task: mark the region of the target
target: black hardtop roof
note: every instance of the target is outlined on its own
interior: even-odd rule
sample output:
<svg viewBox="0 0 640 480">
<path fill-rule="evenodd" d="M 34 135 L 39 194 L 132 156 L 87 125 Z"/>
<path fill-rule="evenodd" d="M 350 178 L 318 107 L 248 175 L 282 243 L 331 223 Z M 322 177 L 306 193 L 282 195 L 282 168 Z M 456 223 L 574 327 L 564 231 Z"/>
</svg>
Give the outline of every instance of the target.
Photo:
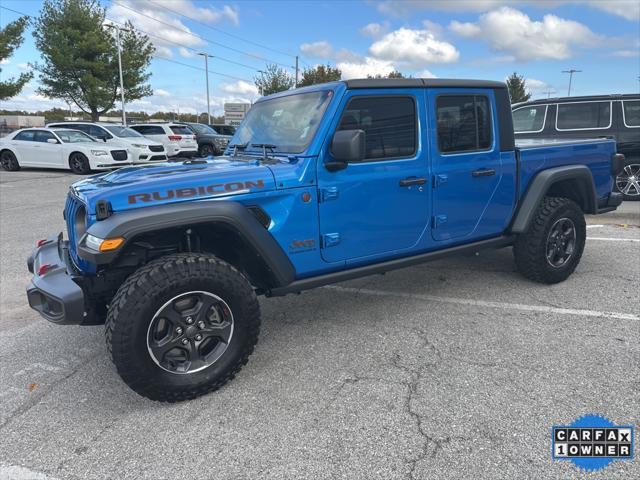
<svg viewBox="0 0 640 480">
<path fill-rule="evenodd" d="M 504 82 L 485 80 L 461 79 L 427 78 L 382 78 L 380 79 L 359 79 L 345 80 L 344 82 L 349 89 L 389 88 L 487 88 L 507 88 Z"/>
<path fill-rule="evenodd" d="M 609 94 L 601 95 L 579 96 L 545 98 L 527 101 L 517 104 L 517 107 L 534 104 L 563 103 L 569 102 L 592 101 L 596 101 L 603 100 L 607 101 L 614 100 L 640 100 L 640 94 L 632 94 Z"/>
</svg>

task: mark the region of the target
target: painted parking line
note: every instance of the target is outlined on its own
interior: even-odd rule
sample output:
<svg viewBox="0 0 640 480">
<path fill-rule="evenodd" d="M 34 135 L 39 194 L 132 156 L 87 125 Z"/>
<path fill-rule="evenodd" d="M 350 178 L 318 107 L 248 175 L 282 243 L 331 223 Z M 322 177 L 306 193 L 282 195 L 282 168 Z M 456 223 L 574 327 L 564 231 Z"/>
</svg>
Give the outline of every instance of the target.
<svg viewBox="0 0 640 480">
<path fill-rule="evenodd" d="M 605 226 L 603 225 L 587 225 L 586 227 L 587 229 L 596 228 L 602 228 Z"/>
<path fill-rule="evenodd" d="M 572 309 L 535 305 L 478 300 L 450 297 L 444 297 L 431 295 L 399 292 L 378 290 L 373 289 L 345 287 L 332 285 L 323 287 L 324 288 L 351 294 L 359 294 L 375 296 L 382 296 L 402 298 L 428 302 L 433 302 L 508 310 L 581 316 L 582 317 L 595 317 L 624 320 L 640 321 L 640 316 L 632 314 L 579 309 Z"/>
<path fill-rule="evenodd" d="M 640 242 L 640 239 L 622 238 L 600 237 L 587 237 L 587 240 L 602 241 L 623 242 Z"/>
</svg>

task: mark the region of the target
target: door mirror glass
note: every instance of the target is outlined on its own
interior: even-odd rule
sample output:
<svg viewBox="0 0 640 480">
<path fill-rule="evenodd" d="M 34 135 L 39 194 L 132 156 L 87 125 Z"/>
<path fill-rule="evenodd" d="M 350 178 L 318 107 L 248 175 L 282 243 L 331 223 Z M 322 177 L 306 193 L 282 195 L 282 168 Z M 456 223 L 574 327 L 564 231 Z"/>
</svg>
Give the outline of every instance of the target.
<svg viewBox="0 0 640 480">
<path fill-rule="evenodd" d="M 329 171 L 335 171 L 343 169 L 347 167 L 348 163 L 355 162 L 361 162 L 365 156 L 365 134 L 364 130 L 341 130 L 336 132 L 333 137 L 331 147 L 331 153 L 334 160 L 326 163 L 325 166 Z"/>
<path fill-rule="evenodd" d="M 57 140 L 53 138 L 49 138 L 48 140 L 47 138 L 47 143 L 52 144 L 58 144 L 58 141 Z"/>
</svg>

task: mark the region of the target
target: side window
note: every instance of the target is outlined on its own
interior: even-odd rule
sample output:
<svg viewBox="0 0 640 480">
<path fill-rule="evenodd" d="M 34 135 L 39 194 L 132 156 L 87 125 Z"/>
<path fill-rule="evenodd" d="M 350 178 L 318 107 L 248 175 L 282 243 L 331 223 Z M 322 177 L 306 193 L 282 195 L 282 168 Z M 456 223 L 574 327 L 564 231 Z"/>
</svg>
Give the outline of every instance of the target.
<svg viewBox="0 0 640 480">
<path fill-rule="evenodd" d="M 378 160 L 409 157 L 415 154 L 416 150 L 417 134 L 416 107 L 414 98 L 405 96 L 354 97 L 350 100 L 343 113 L 337 130 L 364 130 L 366 137 L 366 147 L 365 160 Z"/>
<path fill-rule="evenodd" d="M 57 142 L 57 140 L 54 135 L 50 132 L 44 131 L 35 131 L 34 140 L 35 141 L 45 143 L 50 139 L 55 139 Z"/>
<path fill-rule="evenodd" d="M 66 126 L 66 127 L 70 129 L 82 131 L 83 132 L 89 134 L 89 126 L 84 124 L 70 124 Z"/>
<path fill-rule="evenodd" d="M 93 125 L 89 125 L 88 133 L 92 136 L 98 138 L 102 138 L 106 137 L 108 139 L 112 138 L 112 137 L 106 130 L 99 127 Z"/>
<path fill-rule="evenodd" d="M 13 139 L 13 140 L 26 141 L 34 141 L 34 137 L 35 133 L 32 129 L 28 131 L 23 131 L 17 134 Z"/>
<path fill-rule="evenodd" d="M 584 102 L 557 104 L 556 129 L 561 130 L 594 129 L 605 129 L 610 127 L 611 123 L 611 102 Z"/>
<path fill-rule="evenodd" d="M 625 100 L 622 102 L 623 110 L 624 124 L 628 127 L 640 127 L 640 100 L 629 101 Z"/>
<path fill-rule="evenodd" d="M 514 131 L 522 133 L 526 132 L 530 133 L 543 131 L 547 109 L 547 105 L 538 105 L 536 106 L 528 106 L 519 108 L 513 111 L 513 115 Z"/>
<path fill-rule="evenodd" d="M 478 95 L 445 95 L 437 97 L 436 104 L 438 147 L 441 153 L 453 153 L 486 150 L 490 148 L 492 143 L 492 127 L 491 104 L 486 96 Z"/>
</svg>

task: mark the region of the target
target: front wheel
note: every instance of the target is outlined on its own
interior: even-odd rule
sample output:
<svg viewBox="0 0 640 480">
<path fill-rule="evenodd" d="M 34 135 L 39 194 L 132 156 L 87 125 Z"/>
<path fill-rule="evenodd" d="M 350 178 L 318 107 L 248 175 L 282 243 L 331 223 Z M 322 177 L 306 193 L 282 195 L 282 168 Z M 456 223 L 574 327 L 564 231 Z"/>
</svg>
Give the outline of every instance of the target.
<svg viewBox="0 0 640 480">
<path fill-rule="evenodd" d="M 245 277 L 231 265 L 211 255 L 199 254 L 175 254 L 158 259 L 142 267 L 126 280 L 114 297 L 106 321 L 106 342 L 117 370 L 124 381 L 137 393 L 153 400 L 173 402 L 191 399 L 217 389 L 233 378 L 247 361 L 258 340 L 260 321 L 259 305 L 253 289 Z"/>
<path fill-rule="evenodd" d="M 551 284 L 560 282 L 568 278 L 578 265 L 584 249 L 586 238 L 586 224 L 583 213 L 579 206 L 570 199 L 558 197 L 545 197 L 539 206 L 533 219 L 527 231 L 518 235 L 514 247 L 514 254 L 517 267 L 522 275 L 537 282 Z"/>
<path fill-rule="evenodd" d="M 623 194 L 625 200 L 640 200 L 640 163 L 637 162 L 626 165 L 621 173 L 616 177 L 615 186 L 618 191 Z"/>
<path fill-rule="evenodd" d="M 81 175 L 85 175 L 90 173 L 90 166 L 88 158 L 82 153 L 77 152 L 71 154 L 69 160 L 69 166 L 73 173 Z"/>
<path fill-rule="evenodd" d="M 199 149 L 199 153 L 200 157 L 206 158 L 208 157 L 217 155 L 216 149 L 210 144 L 202 144 Z"/>
</svg>

